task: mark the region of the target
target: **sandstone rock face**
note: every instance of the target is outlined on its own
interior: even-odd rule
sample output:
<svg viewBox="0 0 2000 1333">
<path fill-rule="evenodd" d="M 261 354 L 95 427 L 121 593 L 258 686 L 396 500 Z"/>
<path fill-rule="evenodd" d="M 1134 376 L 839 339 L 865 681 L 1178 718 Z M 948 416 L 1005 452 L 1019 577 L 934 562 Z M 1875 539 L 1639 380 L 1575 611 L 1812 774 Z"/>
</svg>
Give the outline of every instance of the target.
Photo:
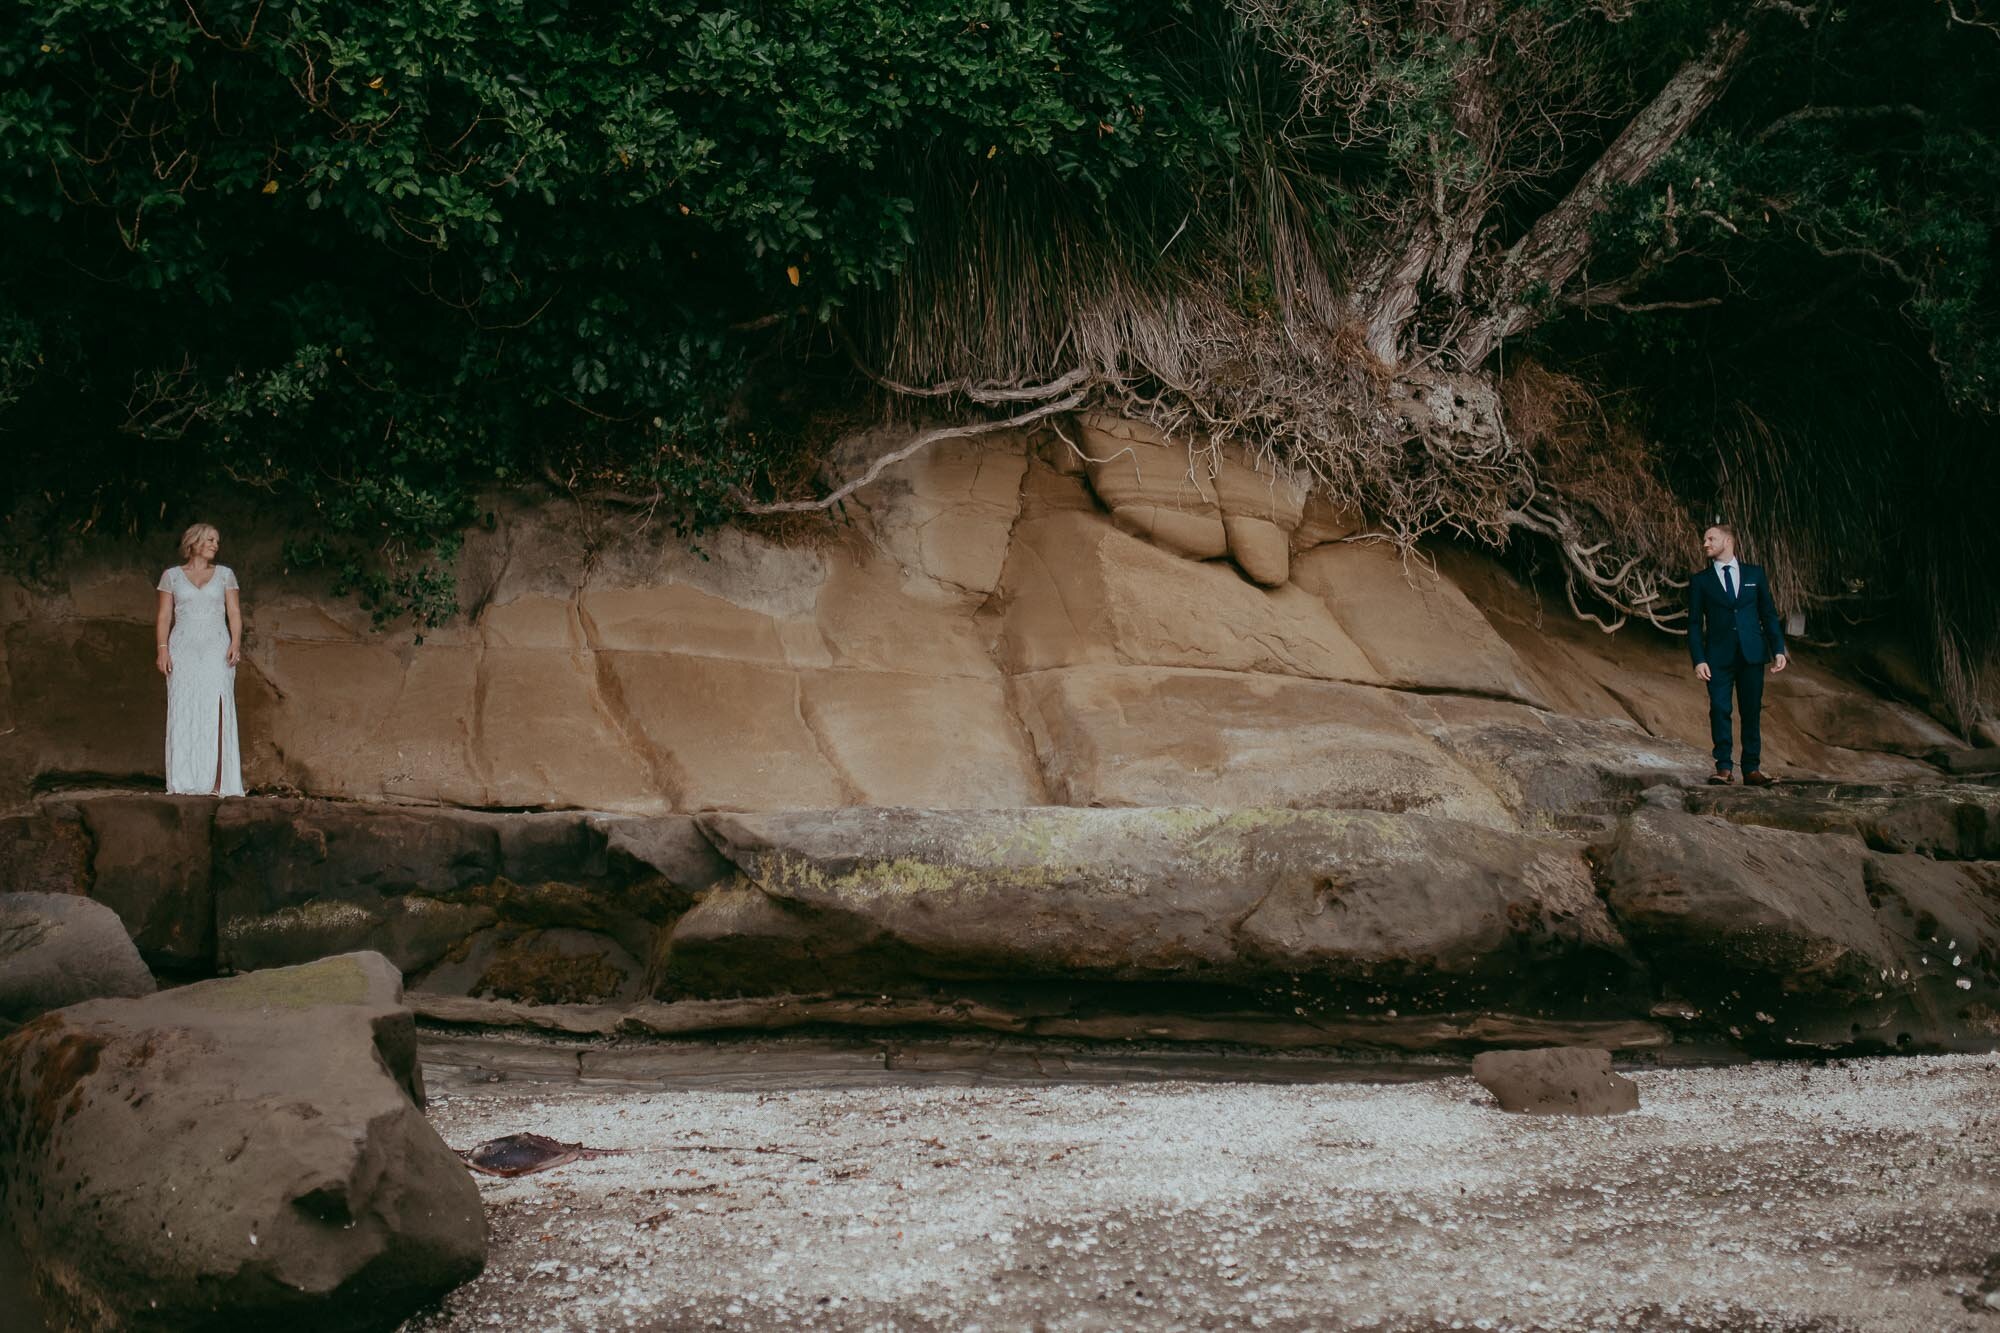
<svg viewBox="0 0 2000 1333">
<path fill-rule="evenodd" d="M 951 442 L 902 462 L 852 498 L 846 525 L 787 544 L 748 530 L 722 530 L 693 554 L 658 526 L 636 531 L 625 518 L 497 499 L 493 531 L 471 533 L 457 570 L 468 615 L 413 642 L 281 568 L 281 533 L 221 514 L 245 589 L 247 657 L 238 679 L 246 780 L 254 789 L 341 799 L 641 815 L 895 805 L 986 810 L 1059 802 L 1339 803 L 1373 786 L 1439 814 L 1485 807 L 1529 824 L 1569 781 L 1550 742 L 1532 778 L 1450 741 L 1447 702 L 1513 703 L 1548 720 L 1513 722 L 1607 753 L 1625 741 L 1698 775 L 1706 748 L 1705 699 L 1679 643 L 1636 630 L 1605 637 L 1476 554 L 1440 549 L 1405 562 L 1345 514 L 1235 446 L 1168 442 L 1146 425 L 1098 415 L 1064 427 L 1092 463 L 1052 436 Z M 160 780 L 163 691 L 151 664 L 152 583 L 169 556 L 109 544 L 76 560 L 66 588 L 36 592 L 0 577 L 1 727 L 0 800 L 15 804 L 35 791 Z M 1952 739 L 1911 709 L 1880 700 L 1808 655 L 1767 688 L 1767 767 L 1869 783 L 1938 776 L 1927 760 Z M 157 968 L 182 968 L 205 944 L 162 937 L 148 913 L 176 914 L 162 902 L 119 899 L 114 866 L 139 830 L 119 824 L 103 855 L 103 886 Z M 1181 701 L 1192 671 L 1216 673 L 1201 701 L 1233 695 L 1226 726 L 1200 714 L 1153 707 L 1143 735 L 1090 749 L 1133 730 L 1117 710 L 1135 696 Z M 1441 747 L 1451 752 L 1439 803 L 1398 766 Z M 1244 777 L 1218 786 L 1147 771 L 1178 756 Z M 32 853 L 27 872 L 59 888 L 80 843 Z M 1296 690 L 1294 681 L 1380 686 L 1391 707 L 1350 707 L 1354 695 Z M 1325 743 L 1290 742 L 1252 717 L 1275 694 L 1285 717 Z M 902 441 L 883 434 L 856 441 L 841 475 Z M 1092 753 L 1136 755 L 1139 774 L 1106 773 Z M 1157 671 L 1147 680 L 1058 675 L 1086 668 Z M 1343 727 L 1367 731 L 1346 774 Z"/>
<path fill-rule="evenodd" d="M 20 1023 L 55 1009 L 98 997 L 150 995 L 156 986 L 118 918 L 109 908 L 85 898 L 64 894 L 0 893 L 0 1024 Z"/>
<path fill-rule="evenodd" d="M 382 1329 L 481 1271 L 487 1232 L 478 1193 L 460 1162 L 423 1119 L 412 1015 L 400 1005 L 400 978 L 384 958 L 364 954 L 190 986 L 143 999 L 94 1000 L 37 1019 L 0 1045 L 0 1202 L 55 1316 L 78 1327 Z"/>
<path fill-rule="evenodd" d="M 1422 813 L 1509 828 L 1516 822 L 1498 795 L 1411 721 L 1394 692 L 1334 683 L 1184 670 L 1096 667 L 1040 672 L 1022 679 L 1019 710 L 1034 740 L 1053 799 L 1064 805 L 1143 806 L 1171 805 L 1336 807 Z"/>
<path fill-rule="evenodd" d="M 1097 413 L 1081 418 L 1080 431 L 1090 485 L 1119 527 L 1179 555 L 1200 561 L 1230 555 L 1243 576 L 1259 586 L 1278 586 L 1287 582 L 1292 548 L 1303 521 L 1309 492 L 1304 480 L 1236 445 L 1218 446 L 1203 440 L 1172 442 L 1150 424 Z M 1340 528 L 1341 516 L 1323 505 L 1306 544 L 1326 540 Z"/>
<path fill-rule="evenodd" d="M 1359 533 L 1367 526 L 1363 517 L 1358 511 L 1337 506 L 1323 496 L 1315 495 L 1308 499 L 1303 507 L 1299 525 L 1293 532 L 1291 542 L 1294 551 L 1306 550 L 1318 545 L 1341 540 Z"/>
<path fill-rule="evenodd" d="M 1550 1048 L 1533 1050 L 1484 1052 L 1474 1058 L 1473 1075 L 1494 1096 L 1502 1110 L 1513 1113 L 1586 1116 L 1616 1114 L 1639 1109 L 1637 1085 L 1630 1079 L 1612 1072 L 1609 1051 L 1575 1048 Z"/>
<path fill-rule="evenodd" d="M 23 765 L 14 775 L 21 791 L 32 779 L 52 773 L 86 778 L 164 773 L 165 688 L 146 681 L 133 664 L 153 648 L 137 587 L 130 619 L 78 618 L 66 608 L 52 605 L 36 619 L 24 619 L 3 626 L 11 710 L 17 737 L 28 747 L 6 758 Z"/>
<path fill-rule="evenodd" d="M 1323 603 L 1295 588 L 1261 591 L 1224 565 L 1193 563 L 1105 524 L 1100 516 L 1071 511 L 1025 520 L 1017 530 L 1002 586 L 1007 608 L 1000 648 L 1005 665 L 1015 677 L 1060 666 L 1109 665 L 1201 668 L 1253 676 L 1278 675 L 1374 683 L 1383 678 Z"/>
<path fill-rule="evenodd" d="M 1244 576 L 1260 586 L 1277 587 L 1288 582 L 1293 537 L 1301 526 L 1308 488 L 1301 478 L 1280 471 L 1273 465 L 1233 446 L 1222 451 L 1216 471 L 1216 489 L 1231 557 Z"/>
<path fill-rule="evenodd" d="M 1214 464 L 1206 446 L 1172 442 L 1149 424 L 1102 414 L 1088 414 L 1078 421 L 1091 487 L 1110 512 L 1116 525 L 1179 555 L 1196 560 L 1216 559 L 1228 553 L 1228 539 L 1213 480 Z"/>
<path fill-rule="evenodd" d="M 1448 579 L 1405 561 L 1385 542 L 1321 546 L 1300 556 L 1293 576 L 1300 587 L 1321 597 L 1387 683 L 1399 686 L 1489 695 L 1546 707 L 1547 700 L 1485 616 Z"/>
</svg>

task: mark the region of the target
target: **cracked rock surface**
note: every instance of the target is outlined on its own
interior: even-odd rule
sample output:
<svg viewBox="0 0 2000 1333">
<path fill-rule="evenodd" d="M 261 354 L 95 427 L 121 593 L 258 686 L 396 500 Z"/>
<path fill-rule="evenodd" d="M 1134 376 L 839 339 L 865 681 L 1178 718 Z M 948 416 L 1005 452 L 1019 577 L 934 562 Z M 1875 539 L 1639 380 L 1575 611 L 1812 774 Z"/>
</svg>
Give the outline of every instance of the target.
<svg viewBox="0 0 2000 1333">
<path fill-rule="evenodd" d="M 1144 1037 L 1407 1049 L 1566 1044 L 1626 1049 L 1718 1039 L 1756 1053 L 1991 1049 L 2000 1039 L 2000 861 L 1989 858 L 1995 789 L 1942 783 L 1910 788 L 1796 784 L 1773 792 L 1692 793 L 1666 784 L 1579 804 L 1531 831 L 1409 810 L 1181 807 L 958 809 L 863 808 L 633 817 L 581 812 L 477 812 L 293 799 L 231 800 L 192 820 L 182 797 L 60 797 L 0 827 L 19 859 L 81 841 L 69 889 L 116 909 L 150 965 L 181 976 L 302 963 L 355 948 L 379 950 L 405 974 L 418 1010 L 439 1021 L 603 1033 L 911 1024 L 1065 1037 Z M 1576 765 L 1487 736 L 1524 789 L 1568 790 Z"/>
</svg>

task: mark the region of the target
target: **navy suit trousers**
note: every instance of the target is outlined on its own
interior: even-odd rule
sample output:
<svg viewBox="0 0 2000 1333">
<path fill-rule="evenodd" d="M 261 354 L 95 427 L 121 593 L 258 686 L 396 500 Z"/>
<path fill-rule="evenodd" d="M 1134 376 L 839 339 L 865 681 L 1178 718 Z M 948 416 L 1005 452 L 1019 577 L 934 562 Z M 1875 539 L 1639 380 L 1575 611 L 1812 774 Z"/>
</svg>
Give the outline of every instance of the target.
<svg viewBox="0 0 2000 1333">
<path fill-rule="evenodd" d="M 1755 772 L 1761 767 L 1761 700 L 1765 681 L 1766 663 L 1744 661 L 1739 655 L 1733 663 L 1710 663 L 1711 677 L 1707 683 L 1714 757 L 1718 769 L 1730 769 L 1732 759 L 1732 693 L 1742 718 L 1742 767 L 1745 772 Z"/>
</svg>

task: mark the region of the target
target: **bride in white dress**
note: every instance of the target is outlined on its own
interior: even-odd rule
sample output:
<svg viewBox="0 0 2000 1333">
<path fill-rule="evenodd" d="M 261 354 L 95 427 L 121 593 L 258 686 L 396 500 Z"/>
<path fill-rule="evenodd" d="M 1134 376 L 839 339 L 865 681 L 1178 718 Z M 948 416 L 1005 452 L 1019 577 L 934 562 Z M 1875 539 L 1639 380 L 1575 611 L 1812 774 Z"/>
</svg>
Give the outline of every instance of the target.
<svg viewBox="0 0 2000 1333">
<path fill-rule="evenodd" d="M 168 697 L 165 760 L 167 790 L 171 793 L 243 796 L 234 694 L 235 671 L 240 655 L 242 624 L 238 584 L 231 569 L 214 563 L 220 540 L 216 527 L 197 523 L 184 533 L 179 547 L 184 563 L 168 570 L 160 577 L 156 624 L 157 668 L 167 679 Z"/>
</svg>

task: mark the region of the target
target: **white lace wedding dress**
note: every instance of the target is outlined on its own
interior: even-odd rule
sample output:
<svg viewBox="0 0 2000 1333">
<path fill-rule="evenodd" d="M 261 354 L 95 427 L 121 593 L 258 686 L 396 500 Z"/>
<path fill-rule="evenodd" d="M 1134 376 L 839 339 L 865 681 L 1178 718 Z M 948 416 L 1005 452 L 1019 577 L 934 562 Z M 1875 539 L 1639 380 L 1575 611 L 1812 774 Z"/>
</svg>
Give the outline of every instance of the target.
<svg viewBox="0 0 2000 1333">
<path fill-rule="evenodd" d="M 230 640 L 225 593 L 239 586 L 231 569 L 217 565 L 207 583 L 197 587 L 178 565 L 164 572 L 157 586 L 174 597 L 174 617 L 168 644 L 170 659 L 165 757 L 167 790 L 171 793 L 243 796 L 234 694 L 235 669 L 226 662 Z"/>
</svg>

